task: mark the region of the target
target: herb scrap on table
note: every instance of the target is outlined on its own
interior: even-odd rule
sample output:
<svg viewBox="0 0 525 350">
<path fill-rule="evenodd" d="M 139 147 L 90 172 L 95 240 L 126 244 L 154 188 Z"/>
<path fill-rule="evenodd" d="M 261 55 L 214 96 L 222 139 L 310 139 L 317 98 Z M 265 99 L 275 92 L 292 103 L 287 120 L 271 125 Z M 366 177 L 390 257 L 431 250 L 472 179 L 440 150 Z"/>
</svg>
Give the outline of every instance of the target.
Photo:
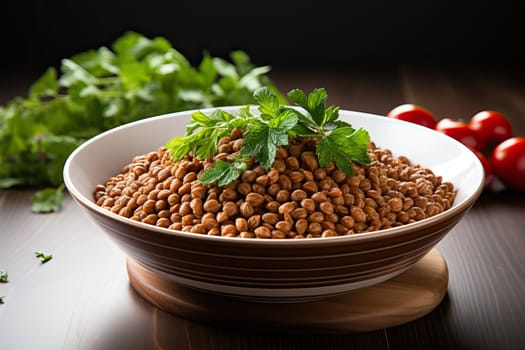
<svg viewBox="0 0 525 350">
<path fill-rule="evenodd" d="M 0 271 L 0 283 L 7 283 L 8 281 L 8 275 L 7 271 L 3 272 L 5 271 Z"/>
<path fill-rule="evenodd" d="M 41 252 L 35 252 L 35 256 L 40 259 L 42 264 L 46 263 L 47 262 L 53 258 L 53 255 L 49 254 L 50 255 L 47 255 Z"/>
</svg>

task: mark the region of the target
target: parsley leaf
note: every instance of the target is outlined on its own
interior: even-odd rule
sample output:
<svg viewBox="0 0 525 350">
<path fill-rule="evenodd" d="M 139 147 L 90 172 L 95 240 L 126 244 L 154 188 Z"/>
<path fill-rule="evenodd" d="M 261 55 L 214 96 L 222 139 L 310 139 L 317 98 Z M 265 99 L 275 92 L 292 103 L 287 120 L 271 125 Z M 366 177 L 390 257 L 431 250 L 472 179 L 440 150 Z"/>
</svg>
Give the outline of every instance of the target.
<svg viewBox="0 0 525 350">
<path fill-rule="evenodd" d="M 320 166 L 324 167 L 328 166 L 331 160 L 334 159 L 336 166 L 341 170 L 348 175 L 353 175 L 352 161 L 365 164 L 370 162 L 370 158 L 367 150 L 370 139 L 368 133 L 362 129 L 356 130 L 350 127 L 335 128 L 329 135 L 322 138 L 316 149 Z"/>
<path fill-rule="evenodd" d="M 326 90 L 323 88 L 316 88 L 307 97 L 303 91 L 299 89 L 294 89 L 289 92 L 288 96 L 292 102 L 299 106 L 304 108 L 309 114 L 309 118 L 313 120 L 321 130 L 327 121 L 332 121 L 336 119 L 338 115 L 338 107 L 333 107 L 329 109 L 327 114 L 326 105 L 328 96 Z"/>
<path fill-rule="evenodd" d="M 298 119 L 296 114 L 290 110 L 286 110 L 271 119 L 267 121 L 261 120 L 255 120 L 249 130 L 245 135 L 243 139 L 243 145 L 241 149 L 241 155 L 246 156 L 255 156 L 260 165 L 267 169 L 272 166 L 275 160 L 275 155 L 278 147 L 288 145 L 288 133 L 295 125 Z"/>
<path fill-rule="evenodd" d="M 258 102 L 259 106 L 258 108 L 261 114 L 261 118 L 266 119 L 273 118 L 271 117 L 279 114 L 283 107 L 280 103 L 276 95 L 270 92 L 270 90 L 266 88 L 257 89 L 254 93 L 254 99 Z"/>
<path fill-rule="evenodd" d="M 236 179 L 247 169 L 247 165 L 245 161 L 241 158 L 233 161 L 232 163 L 220 160 L 215 163 L 213 167 L 207 170 L 203 173 L 199 179 L 200 183 L 207 184 L 216 182 L 218 186 L 224 186 L 232 182 Z"/>
</svg>

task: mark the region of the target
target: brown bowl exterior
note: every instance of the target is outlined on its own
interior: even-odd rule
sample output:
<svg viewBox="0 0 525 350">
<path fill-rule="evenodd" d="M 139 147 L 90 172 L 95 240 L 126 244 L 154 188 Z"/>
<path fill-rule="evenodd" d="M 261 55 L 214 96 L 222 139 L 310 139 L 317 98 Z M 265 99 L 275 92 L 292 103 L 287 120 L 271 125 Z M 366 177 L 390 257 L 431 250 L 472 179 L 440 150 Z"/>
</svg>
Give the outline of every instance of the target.
<svg viewBox="0 0 525 350">
<path fill-rule="evenodd" d="M 200 236 L 179 232 L 167 233 L 123 220 L 115 220 L 79 203 L 95 221 L 126 254 L 144 267 L 174 282 L 209 292 L 229 295 L 235 297 L 266 301 L 301 301 L 331 296 L 382 282 L 399 274 L 417 262 L 435 246 L 456 224 L 463 216 L 468 208 L 452 212 L 445 218 L 407 227 L 390 229 L 379 233 L 366 233 L 350 236 L 312 239 L 307 242 L 300 240 L 289 240 L 277 243 L 271 240 L 262 240 Z"/>
</svg>

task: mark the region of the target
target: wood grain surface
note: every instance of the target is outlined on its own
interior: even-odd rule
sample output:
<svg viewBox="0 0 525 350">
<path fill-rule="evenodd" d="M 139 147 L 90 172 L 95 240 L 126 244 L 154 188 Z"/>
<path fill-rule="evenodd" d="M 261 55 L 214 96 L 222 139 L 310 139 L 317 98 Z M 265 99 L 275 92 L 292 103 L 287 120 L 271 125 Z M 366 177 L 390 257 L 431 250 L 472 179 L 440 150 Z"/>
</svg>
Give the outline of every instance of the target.
<svg viewBox="0 0 525 350">
<path fill-rule="evenodd" d="M 400 325 L 413 321 L 429 313 L 442 301 L 448 286 L 448 270 L 445 261 L 437 250 L 433 249 L 417 263 L 401 274 L 381 283 L 347 293 L 314 301 L 277 304 L 247 301 L 199 291 L 182 286 L 148 270 L 128 257 L 127 268 L 131 284 L 138 293 L 157 307 L 177 316 L 206 324 L 250 331 L 261 331 L 279 333 L 307 334 L 313 332 L 325 334 L 368 332 Z"/>
<path fill-rule="evenodd" d="M 465 218 L 436 246 L 448 265 L 449 281 L 446 295 L 434 310 L 411 322 L 368 332 L 329 334 L 313 331 L 306 334 L 291 334 L 231 328 L 192 321 L 173 315 L 151 305 L 131 287 L 126 270 L 126 256 L 80 210 L 68 195 L 61 212 L 43 215 L 32 214 L 30 210 L 32 190 L 13 189 L 0 191 L 0 270 L 9 272 L 9 283 L 0 283 L 0 296 L 4 296 L 0 311 L 0 349 L 321 349 L 525 349 L 525 193 L 500 188 L 484 192 Z M 274 69 L 270 74 L 281 89 L 326 87 L 330 103 L 349 109 L 385 115 L 392 107 L 405 102 L 419 103 L 441 117 L 467 118 L 484 108 L 503 112 L 511 121 L 516 135 L 525 136 L 525 71 L 523 66 L 438 66 L 404 65 L 400 66 L 361 67 L 337 71 L 321 67 L 312 70 Z M 3 74 L 0 84 L 0 104 L 17 95 L 25 95 L 33 76 L 12 72 Z M 53 254 L 53 259 L 44 265 L 33 255 L 37 251 Z"/>
</svg>

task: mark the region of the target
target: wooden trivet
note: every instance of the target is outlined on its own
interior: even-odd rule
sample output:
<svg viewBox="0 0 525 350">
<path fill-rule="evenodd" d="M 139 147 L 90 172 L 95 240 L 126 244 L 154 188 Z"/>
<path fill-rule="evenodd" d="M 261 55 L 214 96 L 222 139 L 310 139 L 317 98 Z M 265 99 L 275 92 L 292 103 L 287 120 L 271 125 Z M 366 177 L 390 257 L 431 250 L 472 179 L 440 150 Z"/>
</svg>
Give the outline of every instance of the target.
<svg viewBox="0 0 525 350">
<path fill-rule="evenodd" d="M 439 305 L 446 293 L 448 285 L 448 269 L 445 261 L 437 249 L 432 249 L 429 253 L 413 266 L 398 276 L 376 285 L 355 290 L 345 294 L 314 301 L 293 303 L 263 303 L 247 301 L 209 293 L 190 288 L 168 281 L 143 267 L 130 258 L 127 259 L 127 267 L 130 283 L 141 296 L 160 309 L 189 320 L 222 327 L 280 333 L 340 333 L 373 331 L 407 323 L 427 314 Z"/>
</svg>

